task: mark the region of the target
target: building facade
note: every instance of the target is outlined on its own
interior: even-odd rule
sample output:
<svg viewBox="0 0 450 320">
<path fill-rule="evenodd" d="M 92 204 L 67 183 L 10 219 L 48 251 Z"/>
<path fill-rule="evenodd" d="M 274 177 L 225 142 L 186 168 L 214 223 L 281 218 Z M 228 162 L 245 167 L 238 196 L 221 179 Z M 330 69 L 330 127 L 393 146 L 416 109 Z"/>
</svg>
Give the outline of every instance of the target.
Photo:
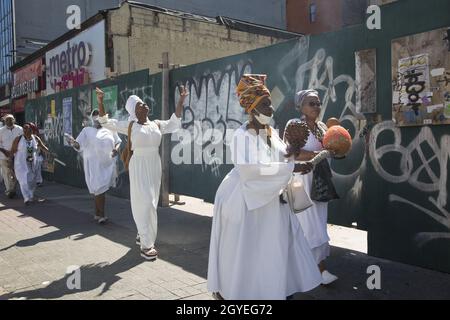
<svg viewBox="0 0 450 320">
<path fill-rule="evenodd" d="M 124 0 L 43 0 L 36 1 L 21 0 L 0 0 L 0 92 L 11 93 L 13 79 L 9 67 L 19 62 L 69 31 L 67 23 L 72 11 L 68 10 L 70 6 L 77 6 L 80 10 L 81 22 L 85 21 L 102 10 L 106 10 L 120 7 Z M 173 9 L 180 10 L 200 18 L 201 15 L 211 17 L 224 16 L 283 29 L 286 29 L 286 4 L 284 0 L 252 0 L 244 2 L 235 0 L 220 2 L 204 0 L 183 1 L 163 0 L 141 0 L 141 2 L 129 1 L 137 5 L 146 5 L 162 11 L 173 12 Z M 5 113 L 12 110 L 11 97 L 3 94 L 0 98 L 0 112 Z M 128 61 L 129 66 L 125 68 L 122 62 L 117 64 L 122 70 L 130 70 L 134 68 L 120 48 L 120 57 Z M 123 48 L 123 41 L 118 40 L 116 45 Z M 114 33 L 117 40 L 122 31 Z M 166 7 L 170 10 L 165 10 L 156 6 Z M 137 63 L 136 68 L 143 64 Z"/>
<path fill-rule="evenodd" d="M 14 54 L 15 50 L 13 22 L 14 10 L 12 0 L 0 0 L 0 115 L 7 112 L 10 102 L 10 87 L 11 77 L 10 68 L 14 62 Z"/>
<path fill-rule="evenodd" d="M 117 7 L 120 3 L 120 0 L 43 0 L 36 1 L 22 0 L 0 0 L 0 114 L 14 112 L 14 104 L 11 95 L 13 86 L 15 86 L 13 75 L 10 69 L 13 65 L 45 46 L 52 41 L 68 31 L 66 24 L 69 15 L 67 12 L 68 7 L 72 5 L 77 5 L 80 9 L 81 22 L 94 15 L 100 10 L 113 7 Z M 20 108 L 16 103 L 16 107 Z M 24 88 L 25 84 L 21 86 Z"/>
<path fill-rule="evenodd" d="M 10 81 L 10 73 L 9 69 L 13 63 L 14 44 L 13 35 L 13 13 L 14 9 L 12 5 L 13 4 L 11 0 L 0 0 L 0 86 L 4 85 Z"/>
<path fill-rule="evenodd" d="M 225 16 L 262 25 L 283 29 L 286 29 L 286 0 L 249 0 L 245 1 L 237 0 L 218 1 L 206 0 L 192 0 L 188 1 L 172 0 L 140 0 L 140 2 L 147 4 L 191 13 L 210 17 Z"/>
<path fill-rule="evenodd" d="M 292 34 L 279 30 L 246 24 L 250 28 L 247 32 L 238 30 L 246 29 L 228 25 L 227 21 L 185 14 L 181 15 L 177 12 L 171 12 L 155 10 L 148 6 L 135 4 L 131 2 L 122 4 L 120 9 L 110 11 L 108 15 L 108 47 L 111 70 L 118 74 L 122 74 L 149 68 L 151 73 L 159 72 L 158 66 L 161 62 L 162 52 L 169 52 L 170 63 L 178 65 L 187 65 L 240 53 L 253 49 L 263 47 L 280 42 L 287 38 L 299 37 L 299 34 Z"/>
<path fill-rule="evenodd" d="M 159 65 L 162 61 L 162 52 L 169 52 L 170 62 L 176 65 L 186 65 L 236 54 L 277 43 L 289 38 L 301 37 L 301 35 L 280 30 L 224 18 L 216 19 L 157 8 L 132 2 L 123 2 L 120 7 L 103 11 L 85 21 L 79 30 L 71 30 L 49 44 L 18 62 L 11 69 L 14 74 L 43 57 L 45 62 L 42 67 L 45 74 L 45 85 L 38 90 L 48 95 L 115 76 L 149 68 L 152 74 L 160 72 Z"/>
<path fill-rule="evenodd" d="M 364 23 L 366 16 L 366 12 L 369 5 L 383 5 L 397 1 L 397 0 L 307 0 L 286 0 L 286 14 L 287 30 L 307 34 L 319 34 L 325 32 L 337 31 L 345 27 Z"/>
</svg>

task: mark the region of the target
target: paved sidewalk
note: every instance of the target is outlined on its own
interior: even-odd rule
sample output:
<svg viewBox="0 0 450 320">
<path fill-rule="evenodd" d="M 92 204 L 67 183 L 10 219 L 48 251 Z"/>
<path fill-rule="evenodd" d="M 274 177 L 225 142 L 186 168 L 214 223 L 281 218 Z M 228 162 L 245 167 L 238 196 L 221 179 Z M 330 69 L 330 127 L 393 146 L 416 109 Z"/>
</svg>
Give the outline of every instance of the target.
<svg viewBox="0 0 450 320">
<path fill-rule="evenodd" d="M 140 257 L 138 248 L 135 242 L 136 230 L 131 214 L 129 201 L 111 196 L 107 197 L 107 209 L 111 222 L 103 227 L 93 223 L 93 201 L 87 191 L 53 183 L 46 183 L 37 193 L 46 198 L 46 202 L 25 207 L 20 199 L 9 200 L 0 194 L 0 299 L 212 299 L 206 288 L 206 278 L 212 206 L 194 198 L 180 197 L 186 204 L 159 209 L 159 231 L 157 245 L 161 255 L 156 262 L 146 262 Z M 329 287 L 320 287 L 311 292 L 295 295 L 296 299 L 450 299 L 450 275 L 369 257 L 365 253 L 365 232 L 334 226 L 329 226 L 332 240 L 332 256 L 328 262 L 329 269 L 340 276 L 340 280 Z M 373 291 L 366 289 L 367 267 L 374 264 L 380 266 L 382 275 L 382 289 Z M 68 290 L 66 271 L 69 266 L 79 266 L 81 273 L 81 290 Z"/>
</svg>

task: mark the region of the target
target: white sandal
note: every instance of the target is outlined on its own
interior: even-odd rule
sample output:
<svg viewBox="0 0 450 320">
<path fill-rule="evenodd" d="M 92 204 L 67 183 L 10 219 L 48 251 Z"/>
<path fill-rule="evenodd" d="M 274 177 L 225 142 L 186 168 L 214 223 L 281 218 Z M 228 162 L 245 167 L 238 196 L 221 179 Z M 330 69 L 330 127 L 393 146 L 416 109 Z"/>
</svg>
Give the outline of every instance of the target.
<svg viewBox="0 0 450 320">
<path fill-rule="evenodd" d="M 158 253 L 158 252 L 154 247 L 150 249 L 141 249 L 141 257 L 149 261 L 153 261 L 157 259 Z"/>
</svg>

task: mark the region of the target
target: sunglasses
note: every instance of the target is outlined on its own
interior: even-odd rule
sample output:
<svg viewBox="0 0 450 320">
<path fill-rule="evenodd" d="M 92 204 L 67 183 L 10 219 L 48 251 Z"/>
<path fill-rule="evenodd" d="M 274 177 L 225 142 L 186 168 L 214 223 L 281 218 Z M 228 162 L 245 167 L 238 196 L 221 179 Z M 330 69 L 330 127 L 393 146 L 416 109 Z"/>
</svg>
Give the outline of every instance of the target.
<svg viewBox="0 0 450 320">
<path fill-rule="evenodd" d="M 321 107 L 322 105 L 322 103 L 320 102 L 316 102 L 312 101 L 307 104 L 311 107 L 316 107 L 314 106 Z"/>
</svg>

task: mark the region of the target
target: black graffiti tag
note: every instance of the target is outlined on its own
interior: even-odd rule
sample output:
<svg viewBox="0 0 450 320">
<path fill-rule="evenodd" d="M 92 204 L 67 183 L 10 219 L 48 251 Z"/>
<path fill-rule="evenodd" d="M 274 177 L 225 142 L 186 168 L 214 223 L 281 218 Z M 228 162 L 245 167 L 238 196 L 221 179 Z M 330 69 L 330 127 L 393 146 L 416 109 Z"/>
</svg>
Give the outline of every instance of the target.
<svg viewBox="0 0 450 320">
<path fill-rule="evenodd" d="M 423 75 L 421 72 L 416 73 L 415 70 L 412 70 L 407 72 L 407 73 L 404 77 L 406 81 L 406 91 L 408 95 L 408 99 L 410 102 L 406 105 L 411 107 L 411 109 L 414 110 L 415 114 L 418 115 L 419 107 L 422 104 L 418 102 L 420 98 L 419 94 L 424 91 L 425 85 L 425 81 L 419 81 L 419 77 Z"/>
<path fill-rule="evenodd" d="M 437 81 L 439 83 L 445 83 L 444 86 L 448 86 L 450 83 L 450 72 L 446 72 L 446 74 L 442 77 L 444 78 Z"/>
</svg>

